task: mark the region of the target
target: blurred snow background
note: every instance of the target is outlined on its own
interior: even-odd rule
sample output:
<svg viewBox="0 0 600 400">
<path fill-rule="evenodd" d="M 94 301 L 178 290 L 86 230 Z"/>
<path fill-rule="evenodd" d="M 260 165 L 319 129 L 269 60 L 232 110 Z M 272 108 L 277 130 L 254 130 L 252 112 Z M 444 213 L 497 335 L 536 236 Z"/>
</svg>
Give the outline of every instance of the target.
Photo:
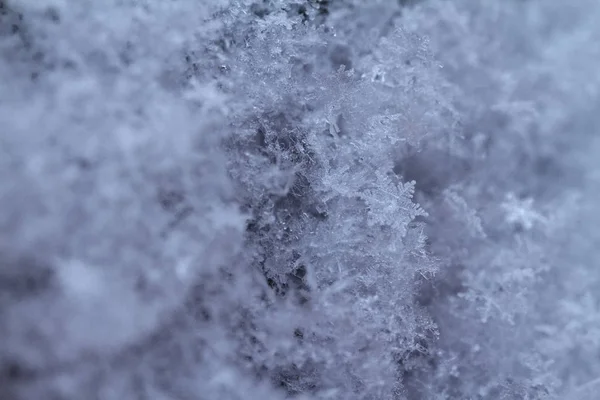
<svg viewBox="0 0 600 400">
<path fill-rule="evenodd" d="M 595 257 L 599 242 L 600 144 L 597 138 L 600 121 L 600 4 L 591 0 L 571 2 L 532 0 L 481 2 L 473 0 L 370 1 L 346 0 L 0 0 L 0 399 L 153 399 L 435 399 L 593 399 L 600 386 L 600 276 Z"/>
</svg>

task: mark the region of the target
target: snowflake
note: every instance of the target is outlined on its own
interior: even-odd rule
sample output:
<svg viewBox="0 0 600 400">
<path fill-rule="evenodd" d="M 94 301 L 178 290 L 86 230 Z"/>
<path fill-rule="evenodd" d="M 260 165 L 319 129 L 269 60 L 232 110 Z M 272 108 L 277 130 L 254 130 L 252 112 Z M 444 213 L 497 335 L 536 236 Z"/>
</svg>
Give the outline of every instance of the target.
<svg viewBox="0 0 600 400">
<path fill-rule="evenodd" d="M 520 199 L 515 196 L 514 193 L 508 193 L 504 201 L 501 205 L 506 214 L 506 221 L 511 224 L 521 227 L 526 230 L 530 230 L 536 222 L 544 223 L 548 220 L 535 209 L 533 203 L 533 198 L 528 198 Z"/>
</svg>

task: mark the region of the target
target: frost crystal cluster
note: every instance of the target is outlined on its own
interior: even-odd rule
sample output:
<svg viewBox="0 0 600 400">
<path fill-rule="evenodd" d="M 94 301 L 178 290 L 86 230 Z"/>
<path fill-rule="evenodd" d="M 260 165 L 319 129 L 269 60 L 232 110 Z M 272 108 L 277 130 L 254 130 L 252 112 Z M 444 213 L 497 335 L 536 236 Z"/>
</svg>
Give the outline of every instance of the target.
<svg viewBox="0 0 600 400">
<path fill-rule="evenodd" d="M 0 399 L 13 400 L 498 400 L 592 400 L 600 388 L 600 271 L 595 254 L 600 247 L 600 141 L 600 24 L 600 4 L 594 0 L 490 0 L 0 0 Z"/>
</svg>

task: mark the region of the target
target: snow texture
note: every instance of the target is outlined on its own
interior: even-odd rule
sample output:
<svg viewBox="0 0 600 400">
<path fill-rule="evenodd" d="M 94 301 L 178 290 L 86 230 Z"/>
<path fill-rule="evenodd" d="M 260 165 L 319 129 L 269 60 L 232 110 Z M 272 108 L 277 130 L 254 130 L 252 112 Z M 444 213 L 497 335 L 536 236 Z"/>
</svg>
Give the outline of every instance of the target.
<svg viewBox="0 0 600 400">
<path fill-rule="evenodd" d="M 600 275 L 595 256 L 599 243 L 600 143 L 598 139 L 600 100 L 600 6 L 597 1 L 355 0 L 0 0 L 0 399 L 15 400 L 216 400 L 476 400 L 592 400 L 600 387 Z"/>
</svg>

